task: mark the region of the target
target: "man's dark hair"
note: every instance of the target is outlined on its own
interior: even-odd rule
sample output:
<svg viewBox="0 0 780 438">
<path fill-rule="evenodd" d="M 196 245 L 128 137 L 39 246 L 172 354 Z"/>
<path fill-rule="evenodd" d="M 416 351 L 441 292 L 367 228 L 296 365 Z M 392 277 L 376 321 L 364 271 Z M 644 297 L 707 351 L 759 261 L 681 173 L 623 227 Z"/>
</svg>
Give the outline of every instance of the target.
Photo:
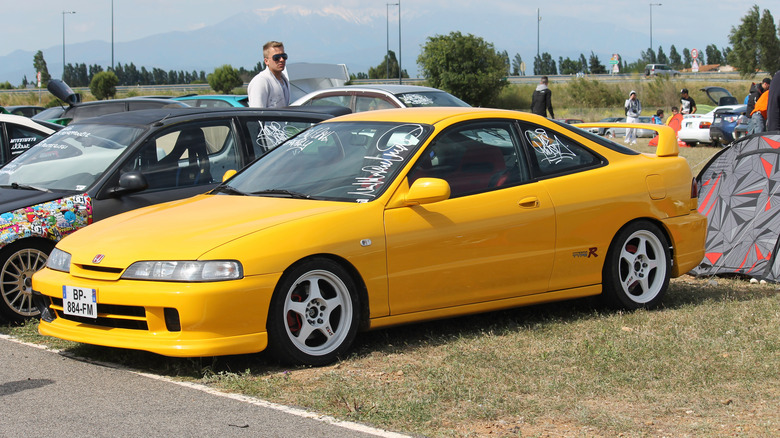
<svg viewBox="0 0 780 438">
<path fill-rule="evenodd" d="M 547 83 L 548 85 L 548 76 L 542 76 L 541 79 L 541 83 L 546 85 Z"/>
</svg>

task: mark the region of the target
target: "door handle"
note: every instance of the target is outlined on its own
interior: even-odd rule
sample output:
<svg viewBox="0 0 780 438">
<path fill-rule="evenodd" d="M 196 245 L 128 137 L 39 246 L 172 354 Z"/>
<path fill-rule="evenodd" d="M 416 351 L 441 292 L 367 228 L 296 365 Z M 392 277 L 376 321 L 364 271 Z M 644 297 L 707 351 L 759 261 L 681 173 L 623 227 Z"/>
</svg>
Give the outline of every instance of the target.
<svg viewBox="0 0 780 438">
<path fill-rule="evenodd" d="M 535 197 L 528 197 L 523 199 L 518 202 L 519 206 L 523 208 L 538 208 L 540 205 L 538 198 L 534 196 Z"/>
</svg>

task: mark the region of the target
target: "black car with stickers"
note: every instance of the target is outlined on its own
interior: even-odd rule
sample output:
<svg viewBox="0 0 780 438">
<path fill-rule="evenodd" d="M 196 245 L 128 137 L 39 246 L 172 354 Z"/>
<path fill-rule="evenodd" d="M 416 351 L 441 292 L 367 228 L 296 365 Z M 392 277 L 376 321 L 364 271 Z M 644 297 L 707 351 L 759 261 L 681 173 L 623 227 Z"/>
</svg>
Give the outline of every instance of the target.
<svg viewBox="0 0 780 438">
<path fill-rule="evenodd" d="M 343 108 L 279 109 L 239 109 L 169 108 L 112 114 L 75 122 L 37 144 L 0 169 L 0 319 L 17 322 L 39 314 L 31 299 L 31 275 L 42 267 L 55 244 L 65 236 L 93 222 L 123 212 L 150 205 L 184 198 L 206 192 L 217 185 L 229 171 L 240 169 L 286 139 L 323 120 L 349 112 Z"/>
</svg>

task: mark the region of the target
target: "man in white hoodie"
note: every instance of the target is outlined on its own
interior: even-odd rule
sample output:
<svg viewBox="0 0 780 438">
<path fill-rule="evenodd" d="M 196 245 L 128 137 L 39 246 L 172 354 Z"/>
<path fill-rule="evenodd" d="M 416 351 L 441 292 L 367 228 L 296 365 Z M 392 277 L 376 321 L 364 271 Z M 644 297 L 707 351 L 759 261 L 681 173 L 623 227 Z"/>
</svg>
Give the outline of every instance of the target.
<svg viewBox="0 0 780 438">
<path fill-rule="evenodd" d="M 535 114 L 545 117 L 548 111 L 551 118 L 554 118 L 553 108 L 551 102 L 551 91 L 548 87 L 548 76 L 542 76 L 539 84 L 533 93 L 532 98 L 531 111 Z"/>
<path fill-rule="evenodd" d="M 642 110 L 641 104 L 637 96 L 636 92 L 632 90 L 629 97 L 625 102 L 625 107 L 626 123 L 638 123 L 638 118 Z M 624 141 L 625 143 L 636 144 L 636 128 L 630 128 L 626 130 Z"/>
</svg>

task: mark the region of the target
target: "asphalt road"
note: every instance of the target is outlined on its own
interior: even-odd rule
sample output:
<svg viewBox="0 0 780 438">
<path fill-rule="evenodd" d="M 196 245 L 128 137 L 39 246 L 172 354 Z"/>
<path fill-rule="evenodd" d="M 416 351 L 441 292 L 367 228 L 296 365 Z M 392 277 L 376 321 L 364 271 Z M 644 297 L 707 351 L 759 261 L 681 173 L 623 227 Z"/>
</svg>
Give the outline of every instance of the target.
<svg viewBox="0 0 780 438">
<path fill-rule="evenodd" d="M 80 436 L 103 437 L 167 436 L 208 437 L 392 437 L 403 436 L 351 423 L 347 423 L 251 398 L 221 394 L 199 385 L 187 385 L 119 368 L 84 362 L 50 351 L 17 342 L 0 336 L 0 437 L 73 437 Z"/>
</svg>

